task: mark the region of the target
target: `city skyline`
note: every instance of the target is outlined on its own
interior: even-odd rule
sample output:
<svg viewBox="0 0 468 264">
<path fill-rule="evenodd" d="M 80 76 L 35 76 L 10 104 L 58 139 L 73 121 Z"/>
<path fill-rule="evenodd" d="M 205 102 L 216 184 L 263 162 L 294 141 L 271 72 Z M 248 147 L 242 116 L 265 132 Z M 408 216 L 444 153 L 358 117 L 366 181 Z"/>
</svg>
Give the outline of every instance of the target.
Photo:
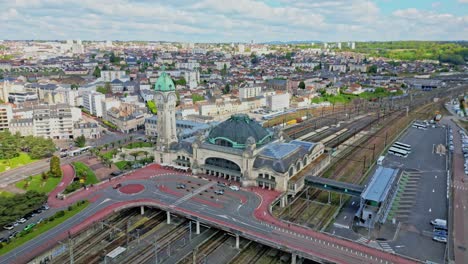
<svg viewBox="0 0 468 264">
<path fill-rule="evenodd" d="M 194 42 L 257 42 L 311 40 L 330 41 L 350 41 L 427 40 L 468 40 L 468 0 L 432 1 L 419 1 L 383 0 L 372 1 L 362 0 L 310 1 L 296 0 L 292 1 L 276 0 L 257 1 L 251 0 L 229 1 L 219 1 L 207 0 L 195 3 L 191 1 L 179 0 L 168 3 L 124 0 L 95 2 L 91 1 L 68 1 L 46 0 L 24 1 L 20 0 L 10 3 L 1 3 L 0 19 L 4 25 L 0 30 L 3 39 L 43 39 L 130 40 Z"/>
</svg>

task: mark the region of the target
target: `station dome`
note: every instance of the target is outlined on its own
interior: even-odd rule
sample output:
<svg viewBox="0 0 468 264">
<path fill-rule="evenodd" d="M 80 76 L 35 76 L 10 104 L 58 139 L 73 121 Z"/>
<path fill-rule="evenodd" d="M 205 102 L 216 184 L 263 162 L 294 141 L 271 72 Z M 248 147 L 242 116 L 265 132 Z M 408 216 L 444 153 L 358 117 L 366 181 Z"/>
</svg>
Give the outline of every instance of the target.
<svg viewBox="0 0 468 264">
<path fill-rule="evenodd" d="M 265 128 L 259 123 L 245 114 L 238 114 L 230 116 L 230 118 L 211 129 L 208 136 L 207 141 L 212 144 L 241 149 L 246 147 L 247 140 L 254 140 L 257 146 L 263 145 L 269 142 L 273 139 L 273 133 L 269 130 Z"/>
</svg>

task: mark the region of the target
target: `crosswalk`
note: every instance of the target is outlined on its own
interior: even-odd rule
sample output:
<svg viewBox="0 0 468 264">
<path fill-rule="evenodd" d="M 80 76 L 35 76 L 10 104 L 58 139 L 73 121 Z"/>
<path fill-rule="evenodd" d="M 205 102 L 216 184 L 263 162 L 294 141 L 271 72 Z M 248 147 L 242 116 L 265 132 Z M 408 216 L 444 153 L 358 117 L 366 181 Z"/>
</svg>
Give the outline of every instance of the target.
<svg viewBox="0 0 468 264">
<path fill-rule="evenodd" d="M 391 246 L 386 242 L 378 242 L 381 248 L 385 251 L 391 253 L 395 253 L 395 252 Z"/>
<path fill-rule="evenodd" d="M 459 185 L 453 184 L 452 183 L 452 187 L 458 190 L 467 191 L 468 189 L 467 187 Z"/>
<path fill-rule="evenodd" d="M 202 192 L 215 185 L 216 184 L 218 184 L 215 182 L 211 182 L 207 184 L 202 186 L 191 193 L 188 194 L 182 197 L 173 203 L 170 207 L 174 207 L 188 200 Z"/>
<path fill-rule="evenodd" d="M 364 237 L 360 237 L 360 238 L 356 240 L 356 242 L 365 244 L 368 243 L 368 239 Z"/>
</svg>

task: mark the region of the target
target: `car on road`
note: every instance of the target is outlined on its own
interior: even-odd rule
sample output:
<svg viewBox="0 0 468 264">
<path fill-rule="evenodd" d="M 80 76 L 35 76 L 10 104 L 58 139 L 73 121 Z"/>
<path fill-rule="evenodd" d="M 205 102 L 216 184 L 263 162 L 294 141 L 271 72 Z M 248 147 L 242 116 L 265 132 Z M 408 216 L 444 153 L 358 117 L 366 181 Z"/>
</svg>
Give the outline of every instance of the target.
<svg viewBox="0 0 468 264">
<path fill-rule="evenodd" d="M 27 231 L 28 231 L 32 229 L 36 224 L 32 223 L 28 225 L 22 230 Z"/>
<path fill-rule="evenodd" d="M 20 232 L 16 231 L 12 231 L 14 232 L 10 233 L 9 237 L 10 239 L 16 237 L 16 235 Z"/>
<path fill-rule="evenodd" d="M 50 207 L 46 204 L 45 204 L 40 208 L 43 210 L 48 210 Z"/>
<path fill-rule="evenodd" d="M 233 185 L 229 187 L 231 190 L 235 191 L 239 191 L 239 187 L 234 185 Z"/>
<path fill-rule="evenodd" d="M 186 187 L 186 185 L 184 184 L 177 184 L 176 188 L 179 189 L 185 189 Z"/>
<path fill-rule="evenodd" d="M 224 190 L 220 189 L 221 190 L 216 190 L 214 193 L 218 195 L 223 195 L 224 194 Z"/>
<path fill-rule="evenodd" d="M 27 220 L 25 218 L 21 218 L 16 221 L 19 223 L 25 223 Z"/>
<path fill-rule="evenodd" d="M 121 185 L 123 184 L 119 183 L 115 185 L 114 184 L 113 189 L 117 189 L 123 186 Z"/>
<path fill-rule="evenodd" d="M 9 225 L 5 225 L 3 228 L 7 230 L 11 230 L 15 227 L 14 226 L 13 224 L 7 224 Z"/>
<path fill-rule="evenodd" d="M 221 182 L 217 184 L 219 187 L 226 187 L 226 184 Z"/>
<path fill-rule="evenodd" d="M 438 236 L 434 236 L 433 239 L 434 240 L 438 242 L 446 243 L 447 242 L 447 238 L 446 237 Z"/>
</svg>

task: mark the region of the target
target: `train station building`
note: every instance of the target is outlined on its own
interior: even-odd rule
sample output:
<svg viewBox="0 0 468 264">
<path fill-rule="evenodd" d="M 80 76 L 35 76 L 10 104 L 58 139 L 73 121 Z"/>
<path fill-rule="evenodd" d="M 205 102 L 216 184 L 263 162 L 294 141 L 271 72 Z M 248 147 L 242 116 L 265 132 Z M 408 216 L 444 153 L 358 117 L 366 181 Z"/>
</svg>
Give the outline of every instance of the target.
<svg viewBox="0 0 468 264">
<path fill-rule="evenodd" d="M 264 127 L 257 121 L 244 114 L 237 114 L 211 128 L 208 132 L 201 131 L 195 136 L 183 139 L 178 139 L 175 129 L 175 112 L 170 98 L 176 93 L 171 79 L 159 80 L 165 78 L 163 73 L 155 85 L 155 102 L 158 107 L 158 119 L 157 126 L 158 136 L 155 154 L 155 161 L 162 164 L 171 164 L 190 168 L 194 174 L 206 174 L 241 183 L 242 186 L 256 186 L 296 194 L 304 185 L 305 174 L 301 173 L 304 169 L 317 171 L 323 168 L 328 164 L 329 160 L 324 153 L 325 148 L 323 144 L 296 140 L 288 140 L 281 131 L 277 132 Z"/>
</svg>

